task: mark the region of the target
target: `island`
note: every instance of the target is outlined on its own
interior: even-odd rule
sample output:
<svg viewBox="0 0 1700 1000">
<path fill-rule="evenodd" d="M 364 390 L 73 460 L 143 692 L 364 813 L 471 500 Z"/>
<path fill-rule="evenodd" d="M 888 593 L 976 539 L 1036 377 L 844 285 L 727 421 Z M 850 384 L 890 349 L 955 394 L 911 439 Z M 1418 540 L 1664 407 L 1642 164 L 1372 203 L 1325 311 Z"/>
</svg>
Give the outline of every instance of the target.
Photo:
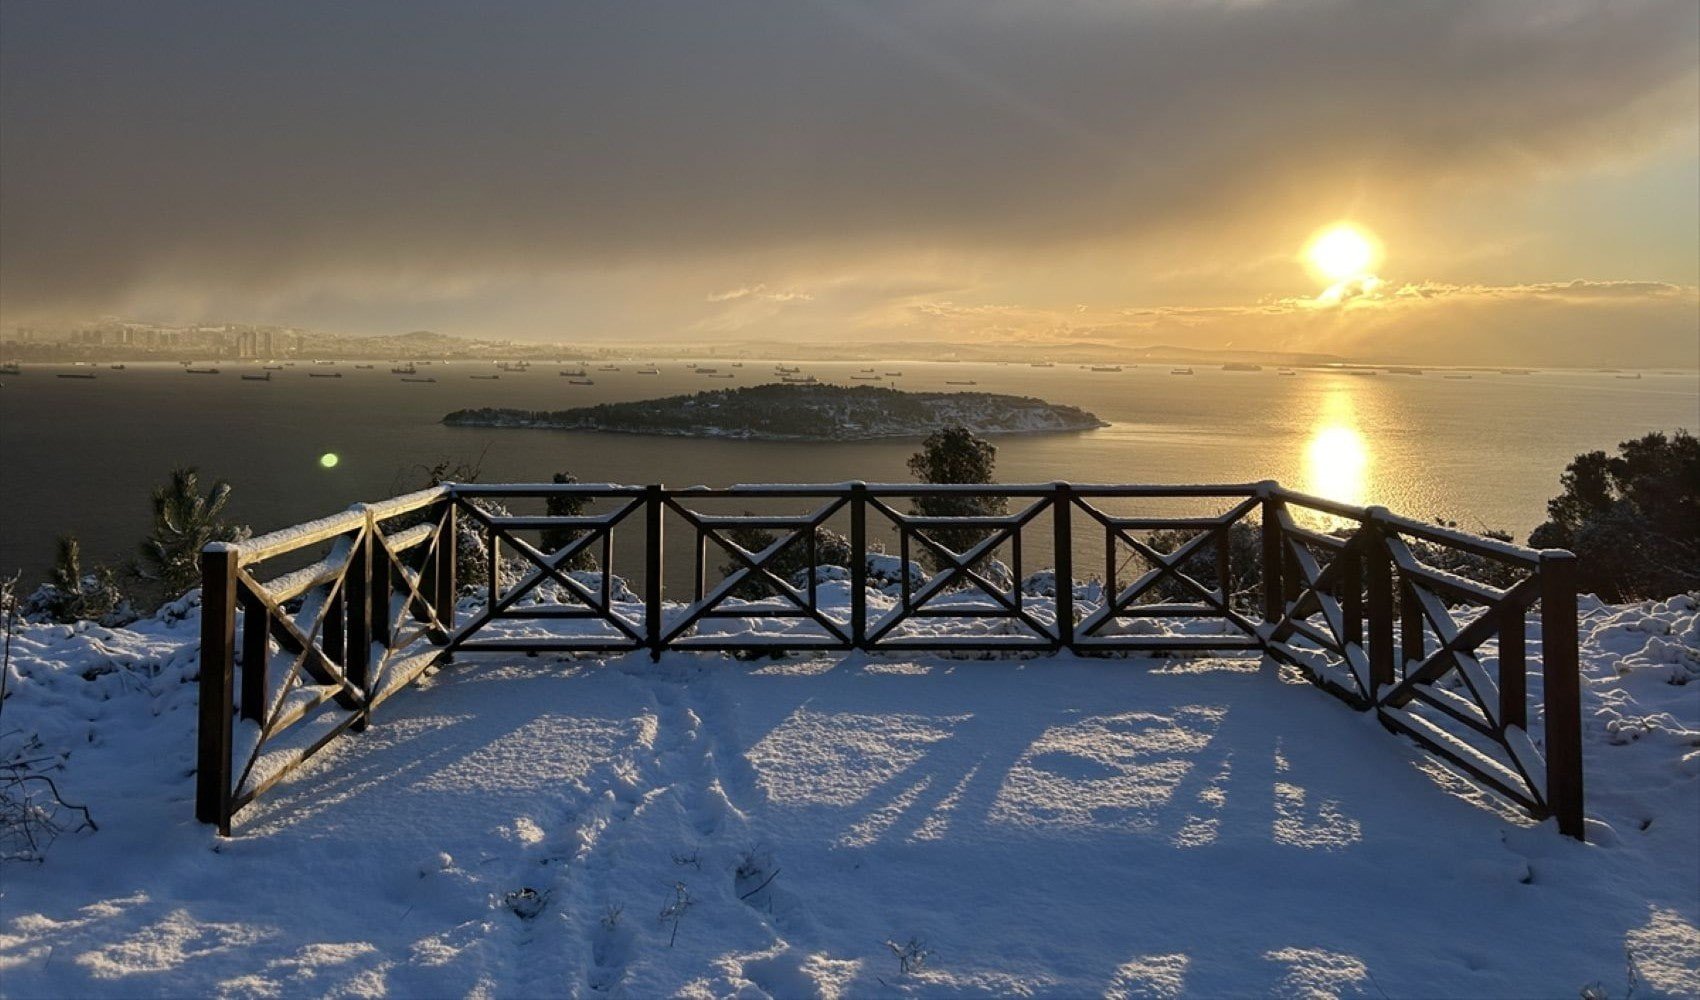
<svg viewBox="0 0 1700 1000">
<path fill-rule="evenodd" d="M 1095 415 L 1081 408 L 1028 397 L 978 392 L 917 392 L 870 386 L 771 384 L 636 401 L 604 404 L 552 411 L 493 408 L 462 409 L 445 415 L 442 422 L 447 426 L 565 430 L 758 440 L 847 441 L 924 436 L 947 426 L 962 426 L 980 435 L 995 435 L 1082 431 L 1109 426 Z"/>
</svg>

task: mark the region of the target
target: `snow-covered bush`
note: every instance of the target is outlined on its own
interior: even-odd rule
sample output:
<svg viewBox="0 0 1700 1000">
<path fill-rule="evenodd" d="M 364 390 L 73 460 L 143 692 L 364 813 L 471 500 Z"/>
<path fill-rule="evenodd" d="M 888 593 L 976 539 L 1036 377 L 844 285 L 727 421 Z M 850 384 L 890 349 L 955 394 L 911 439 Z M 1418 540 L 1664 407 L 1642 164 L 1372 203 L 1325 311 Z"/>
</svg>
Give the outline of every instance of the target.
<svg viewBox="0 0 1700 1000">
<path fill-rule="evenodd" d="M 793 534 L 781 549 L 764 564 L 764 568 L 783 580 L 792 581 L 801 579 L 806 586 L 809 569 L 817 567 L 844 567 L 849 565 L 853 557 L 849 541 L 844 535 L 823 526 L 814 528 L 814 559 L 810 559 L 809 548 L 802 533 Z M 758 553 L 774 544 L 778 537 L 774 532 L 761 528 L 735 527 L 723 532 L 727 540 L 751 553 Z M 733 595 L 747 600 L 757 600 L 775 594 L 774 588 L 768 580 L 751 578 L 741 583 Z M 746 566 L 740 561 L 729 557 L 719 568 L 723 577 L 729 577 Z"/>
<path fill-rule="evenodd" d="M 913 560 L 905 562 L 897 556 L 871 550 L 865 555 L 866 576 L 870 586 L 889 594 L 898 592 L 906 575 L 911 589 L 920 587 L 927 579 L 926 573 L 920 564 Z"/>
<path fill-rule="evenodd" d="M 56 561 L 50 580 L 20 601 L 18 611 L 22 617 L 34 619 L 44 618 L 63 623 L 90 620 L 105 625 L 120 624 L 136 618 L 113 570 L 103 565 L 84 568 L 81 561 L 80 545 L 75 536 L 65 535 L 59 538 Z"/>
</svg>

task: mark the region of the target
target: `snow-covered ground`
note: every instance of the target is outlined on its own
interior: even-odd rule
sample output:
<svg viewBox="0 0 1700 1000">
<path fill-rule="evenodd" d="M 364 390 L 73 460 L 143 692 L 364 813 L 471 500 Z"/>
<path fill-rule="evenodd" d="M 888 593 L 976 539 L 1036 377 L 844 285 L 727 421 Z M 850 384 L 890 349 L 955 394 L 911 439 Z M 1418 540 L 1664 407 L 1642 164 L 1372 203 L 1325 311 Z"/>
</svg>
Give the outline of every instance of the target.
<svg viewBox="0 0 1700 1000">
<path fill-rule="evenodd" d="M 0 867 L 0 992 L 7 996 L 658 996 L 1307 995 L 1424 996 L 1700 995 L 1700 615 L 1686 598 L 1620 608 L 1583 601 L 1589 844 L 1576 843 L 1497 806 L 1374 722 L 1258 659 L 977 659 L 817 656 L 746 662 L 704 654 L 589 659 L 468 657 L 384 705 L 370 731 L 343 738 L 242 815 L 233 840 L 192 820 L 197 615 L 148 619 L 126 629 L 25 625 L 15 640 L 1 751 L 32 737 L 66 761 L 54 775 L 66 799 L 88 804 L 100 829 L 59 838 L 43 863 Z M 913 941 L 921 955 L 905 972 L 897 954 Z"/>
</svg>

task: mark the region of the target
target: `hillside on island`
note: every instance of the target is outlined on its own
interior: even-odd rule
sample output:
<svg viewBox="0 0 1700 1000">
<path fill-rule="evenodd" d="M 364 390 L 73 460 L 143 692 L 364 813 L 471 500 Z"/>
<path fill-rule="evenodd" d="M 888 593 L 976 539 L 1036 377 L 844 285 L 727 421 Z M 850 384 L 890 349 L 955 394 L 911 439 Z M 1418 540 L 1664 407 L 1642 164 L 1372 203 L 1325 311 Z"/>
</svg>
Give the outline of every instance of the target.
<svg viewBox="0 0 1700 1000">
<path fill-rule="evenodd" d="M 782 440 L 852 440 L 920 436 L 955 424 L 979 434 L 1009 434 L 1091 430 L 1108 425 L 1093 414 L 1080 408 L 1027 397 L 976 392 L 911 392 L 875 386 L 844 387 L 828 385 L 770 384 L 646 400 L 603 404 L 553 411 L 495 408 L 461 409 L 445 416 L 442 423 L 452 426 L 579 430 L 682 436 Z"/>
</svg>

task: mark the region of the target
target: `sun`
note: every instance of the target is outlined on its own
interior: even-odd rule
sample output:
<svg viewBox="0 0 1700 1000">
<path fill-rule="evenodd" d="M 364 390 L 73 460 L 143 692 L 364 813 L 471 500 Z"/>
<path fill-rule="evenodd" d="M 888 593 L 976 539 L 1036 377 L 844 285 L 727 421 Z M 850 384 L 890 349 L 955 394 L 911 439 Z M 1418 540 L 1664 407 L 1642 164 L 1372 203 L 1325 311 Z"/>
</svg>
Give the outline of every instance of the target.
<svg viewBox="0 0 1700 1000">
<path fill-rule="evenodd" d="M 1311 267 L 1320 277 L 1336 283 L 1369 275 L 1379 255 L 1379 246 L 1370 235 L 1349 223 L 1340 223 L 1319 232 L 1308 245 L 1305 252 L 1305 258 Z"/>
</svg>

